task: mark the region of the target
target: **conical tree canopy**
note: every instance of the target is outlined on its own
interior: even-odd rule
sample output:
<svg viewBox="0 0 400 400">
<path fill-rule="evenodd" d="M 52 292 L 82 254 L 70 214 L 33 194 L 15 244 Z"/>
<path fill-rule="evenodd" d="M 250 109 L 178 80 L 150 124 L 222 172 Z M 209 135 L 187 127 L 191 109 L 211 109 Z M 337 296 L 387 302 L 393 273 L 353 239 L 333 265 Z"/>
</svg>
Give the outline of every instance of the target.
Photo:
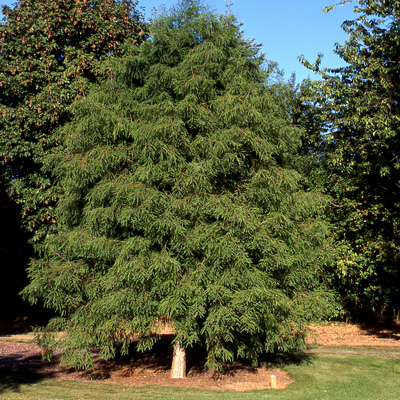
<svg viewBox="0 0 400 400">
<path fill-rule="evenodd" d="M 138 349 L 147 349 L 157 341 L 160 324 L 168 324 L 175 330 L 175 342 L 186 348 L 198 343 L 207 349 L 207 367 L 219 369 L 223 362 L 245 357 L 256 364 L 260 353 L 300 348 L 307 322 L 326 313 L 330 299 L 321 284 L 321 271 L 330 254 L 330 244 L 325 240 L 326 227 L 319 215 L 326 201 L 318 193 L 302 191 L 298 173 L 290 168 L 291 157 L 299 144 L 299 130 L 289 124 L 275 92 L 268 87 L 263 69 L 264 58 L 253 43 L 244 39 L 233 15 L 215 15 L 194 1 L 181 3 L 173 12 L 161 15 L 153 25 L 152 39 L 141 45 L 138 55 L 120 63 L 114 79 L 74 106 L 74 121 L 63 130 L 66 151 L 54 157 L 54 173 L 66 191 L 57 208 L 62 231 L 49 239 L 45 256 L 30 266 L 31 283 L 25 290 L 25 296 L 34 301 L 41 299 L 61 314 L 48 325 L 48 332 L 61 329 L 67 332 L 58 343 L 66 363 L 85 368 L 91 364 L 89 348 L 97 345 L 105 358 L 113 357 L 117 349 L 124 351 L 138 333 Z M 41 343 L 49 347 L 54 344 L 46 334 Z"/>
</svg>

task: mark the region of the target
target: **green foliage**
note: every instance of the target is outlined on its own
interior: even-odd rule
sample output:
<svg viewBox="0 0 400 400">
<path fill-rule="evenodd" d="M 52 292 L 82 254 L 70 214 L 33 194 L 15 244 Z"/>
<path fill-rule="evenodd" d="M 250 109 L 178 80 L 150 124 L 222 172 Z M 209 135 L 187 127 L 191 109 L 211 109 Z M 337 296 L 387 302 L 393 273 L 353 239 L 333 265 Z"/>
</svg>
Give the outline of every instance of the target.
<svg viewBox="0 0 400 400">
<path fill-rule="evenodd" d="M 31 282 L 23 293 L 32 303 L 41 300 L 61 315 L 50 323 L 40 343 L 49 349 L 57 345 L 63 352 L 63 362 L 83 368 L 91 366 L 90 349 L 95 345 L 104 358 L 112 358 L 117 351 L 126 352 L 134 334 L 139 335 L 138 350 L 150 348 L 158 339 L 156 333 L 164 323 L 175 328 L 175 339 L 187 347 L 199 343 L 207 349 L 207 367 L 218 370 L 223 362 L 245 357 L 256 364 L 260 353 L 302 348 L 307 323 L 329 313 L 331 298 L 322 285 L 322 268 L 330 261 L 331 243 L 326 239 L 327 227 L 320 217 L 327 200 L 317 192 L 301 190 L 299 173 L 290 168 L 291 160 L 300 142 L 300 131 L 289 123 L 275 87 L 268 88 L 262 68 L 264 58 L 253 43 L 244 39 L 233 15 L 216 15 L 203 8 L 198 1 L 180 3 L 173 12 L 160 15 L 152 27 L 152 38 L 141 45 L 139 53 L 119 64 L 119 73 L 85 98 L 73 104 L 73 121 L 62 129 L 63 150 L 56 152 L 52 160 L 55 175 L 65 191 L 56 208 L 61 232 L 47 239 L 45 257 L 31 264 L 29 271 Z M 66 333 L 58 342 L 50 334 L 59 330 Z"/>
<path fill-rule="evenodd" d="M 309 129 L 313 142 L 311 148 L 315 152 L 314 163 L 310 173 L 315 176 L 315 168 L 320 168 L 326 190 L 335 198 L 333 218 L 337 227 L 337 237 L 341 244 L 341 257 L 333 273 L 347 307 L 359 313 L 364 311 L 376 314 L 384 307 L 400 307 L 399 289 L 400 285 L 399 256 L 400 252 L 399 219 L 399 184 L 400 180 L 399 139 L 399 77 L 400 3 L 396 1 L 360 1 L 355 9 L 361 15 L 354 21 L 346 21 L 342 28 L 350 35 L 345 45 L 337 45 L 335 52 L 348 63 L 344 68 L 321 70 L 322 80 L 310 84 L 309 92 L 305 97 L 306 101 L 314 103 L 314 126 Z M 318 60 L 313 70 L 319 70 Z M 321 134 L 315 134 L 320 129 Z"/>
<path fill-rule="evenodd" d="M 9 187 L 9 196 L 20 205 L 24 228 L 31 233 L 33 243 L 39 243 L 55 226 L 54 208 L 60 189 L 54 186 L 48 170 L 44 164 L 45 155 L 60 143 L 57 127 L 62 126 L 70 117 L 67 106 L 88 92 L 90 86 L 107 76 L 109 71 L 101 61 L 124 53 L 124 43 L 130 42 L 137 43 L 141 42 L 144 27 L 136 10 L 136 1 L 126 0 L 121 1 L 111 0 L 21 0 L 12 8 L 3 6 L 4 20 L 0 27 L 0 113 L 2 117 L 0 124 L 0 159 L 6 167 L 8 178 L 12 183 Z"/>
</svg>

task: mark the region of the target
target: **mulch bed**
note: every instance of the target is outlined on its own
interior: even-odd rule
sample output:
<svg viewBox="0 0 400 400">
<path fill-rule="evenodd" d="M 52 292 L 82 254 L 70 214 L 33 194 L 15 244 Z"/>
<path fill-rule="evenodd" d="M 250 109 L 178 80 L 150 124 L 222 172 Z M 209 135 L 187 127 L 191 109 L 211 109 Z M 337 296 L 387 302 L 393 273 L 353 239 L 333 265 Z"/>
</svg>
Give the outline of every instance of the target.
<svg viewBox="0 0 400 400">
<path fill-rule="evenodd" d="M 35 343 L 24 343 L 9 341 L 3 341 L 0 336 L 0 376 L 7 371 L 26 374 L 40 379 L 47 378 L 80 381 L 91 381 L 95 380 L 100 382 L 134 386 L 144 386 L 148 385 L 189 387 L 213 390 L 241 391 L 265 389 L 270 387 L 270 376 L 275 374 L 278 388 L 284 388 L 293 381 L 287 373 L 278 369 L 256 368 L 239 363 L 229 364 L 222 373 L 214 373 L 203 369 L 199 364 L 188 362 L 188 371 L 186 379 L 170 379 L 170 371 L 172 360 L 169 354 L 141 354 L 134 357 L 127 357 L 111 361 L 97 360 L 94 370 L 88 371 L 79 371 L 59 365 L 60 355 L 56 353 L 51 361 L 42 361 L 40 348 Z"/>
<path fill-rule="evenodd" d="M 240 363 L 229 364 L 223 372 L 217 374 L 203 369 L 204 360 L 192 353 L 188 359 L 188 373 L 186 379 L 170 379 L 171 355 L 170 347 L 166 346 L 153 352 L 143 353 L 134 353 L 130 356 L 111 361 L 97 360 L 94 370 L 82 372 L 59 365 L 60 355 L 56 353 L 51 361 L 42 361 L 41 350 L 35 343 L 24 343 L 17 341 L 33 337 L 23 332 L 23 327 L 6 333 L 0 331 L 0 374 L 19 373 L 29 374 L 39 379 L 47 378 L 80 381 L 96 381 L 126 385 L 141 386 L 149 385 L 191 387 L 212 390 L 244 391 L 270 388 L 270 376 L 275 374 L 277 381 L 277 389 L 284 388 L 293 381 L 287 373 L 278 369 L 256 368 Z M 365 346 L 377 347 L 382 346 L 389 346 L 400 349 L 400 326 L 388 327 L 372 327 L 348 324 L 328 324 L 319 326 L 311 326 L 308 344 L 325 347 L 340 346 L 354 347 Z M 20 336 L 11 336 L 17 332 Z M 171 338 L 165 335 L 167 342 Z"/>
</svg>

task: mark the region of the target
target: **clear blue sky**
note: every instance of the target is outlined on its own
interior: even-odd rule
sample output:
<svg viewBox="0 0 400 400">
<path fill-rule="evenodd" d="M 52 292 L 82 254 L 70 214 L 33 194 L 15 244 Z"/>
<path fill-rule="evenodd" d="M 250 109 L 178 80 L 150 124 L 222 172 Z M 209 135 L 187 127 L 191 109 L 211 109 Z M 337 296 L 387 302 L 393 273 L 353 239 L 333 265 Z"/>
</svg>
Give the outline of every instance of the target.
<svg viewBox="0 0 400 400">
<path fill-rule="evenodd" d="M 296 72 L 298 82 L 309 76 L 313 79 L 314 75 L 298 62 L 298 58 L 302 53 L 309 61 L 314 62 L 319 52 L 324 53 L 323 67 L 335 67 L 344 64 L 333 52 L 335 41 L 343 44 L 347 37 L 340 27 L 343 21 L 347 19 L 354 19 L 355 15 L 353 12 L 354 4 L 349 4 L 338 7 L 327 14 L 322 11 L 323 7 L 340 2 L 336 0 L 235 0 L 232 8 L 239 20 L 244 23 L 243 29 L 246 37 L 255 39 L 257 43 L 263 43 L 263 50 L 268 60 L 277 61 L 280 68 L 285 71 L 285 77 L 289 78 L 292 72 Z M 174 0 L 139 0 L 139 5 L 146 9 L 146 17 L 150 17 L 152 8 L 159 8 L 162 3 L 168 8 L 177 2 Z M 218 12 L 225 12 L 225 0 L 207 0 L 208 4 Z M 0 2 L 9 5 L 14 4 L 14 0 L 0 0 Z"/>
</svg>

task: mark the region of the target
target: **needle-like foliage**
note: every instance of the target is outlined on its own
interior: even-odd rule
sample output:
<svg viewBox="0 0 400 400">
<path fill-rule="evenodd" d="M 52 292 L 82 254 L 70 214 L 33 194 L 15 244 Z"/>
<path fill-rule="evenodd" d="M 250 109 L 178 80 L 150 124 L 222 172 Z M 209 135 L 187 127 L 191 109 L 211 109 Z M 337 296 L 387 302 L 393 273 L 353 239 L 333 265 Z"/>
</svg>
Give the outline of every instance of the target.
<svg viewBox="0 0 400 400">
<path fill-rule="evenodd" d="M 292 156 L 299 144 L 299 130 L 289 124 L 275 91 L 268 88 L 263 70 L 264 58 L 253 43 L 244 39 L 234 16 L 214 14 L 201 6 L 198 1 L 180 3 L 173 11 L 159 16 L 152 26 L 152 38 L 141 45 L 138 55 L 125 60 L 112 80 L 73 106 L 74 120 L 63 129 L 65 151 L 54 156 L 54 173 L 66 192 L 57 205 L 61 231 L 48 240 L 44 258 L 32 263 L 29 271 L 31 282 L 23 293 L 33 302 L 40 300 L 61 314 L 46 327 L 50 333 L 60 329 L 65 333 L 57 343 L 63 352 L 63 362 L 80 367 L 91 366 L 90 348 L 98 347 L 102 357 L 112 358 L 118 349 L 124 352 L 136 337 L 138 350 L 149 349 L 158 339 L 157 333 L 164 323 L 175 329 L 175 340 L 185 348 L 201 343 L 207 350 L 207 367 L 217 369 L 225 362 L 245 357 L 256 364 L 261 353 L 296 349 L 302 346 L 307 322 L 326 314 L 331 297 L 323 289 L 321 272 L 331 253 L 325 224 L 320 216 L 326 201 L 320 194 L 301 190 L 298 173 L 290 168 Z M 50 335 L 44 335 L 40 343 L 50 348 L 55 345 Z"/>
</svg>

